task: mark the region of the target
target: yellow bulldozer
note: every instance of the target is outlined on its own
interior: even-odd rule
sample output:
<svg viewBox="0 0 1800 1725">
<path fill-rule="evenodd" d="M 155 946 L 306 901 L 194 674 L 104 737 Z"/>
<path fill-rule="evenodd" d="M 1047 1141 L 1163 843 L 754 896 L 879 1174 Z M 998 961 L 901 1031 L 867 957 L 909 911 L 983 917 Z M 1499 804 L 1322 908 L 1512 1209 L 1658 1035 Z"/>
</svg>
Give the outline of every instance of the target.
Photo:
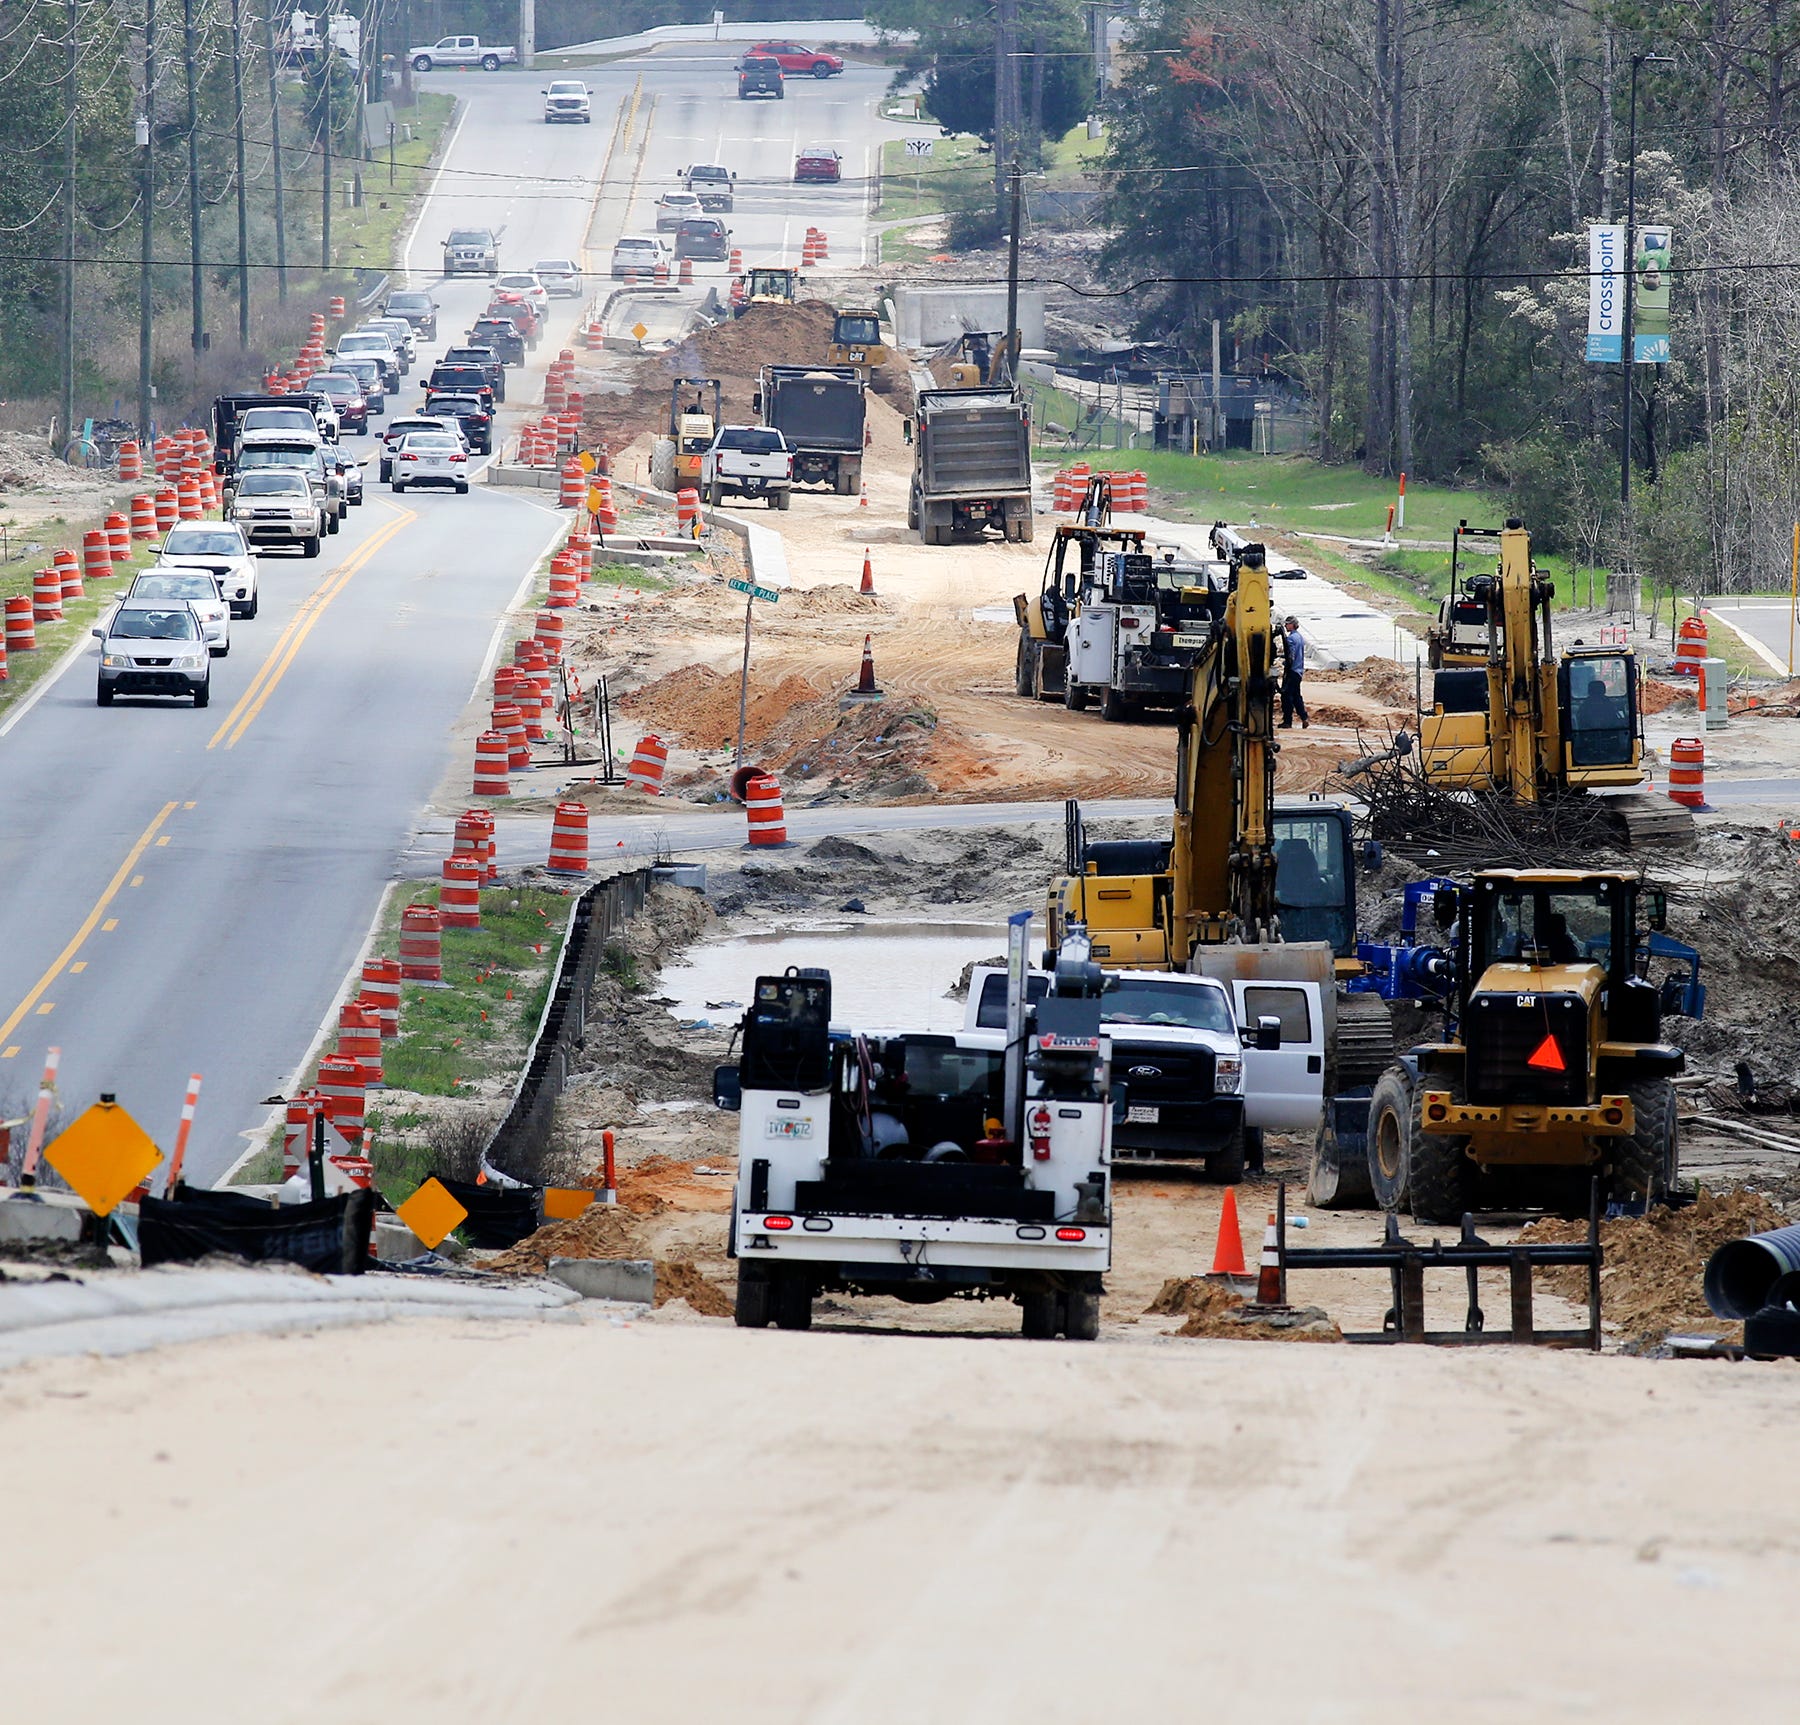
<svg viewBox="0 0 1800 1725">
<path fill-rule="evenodd" d="M 826 355 L 826 365 L 838 367 L 855 367 L 872 387 L 891 354 L 883 342 L 879 314 L 872 310 L 837 311 Z"/>
</svg>

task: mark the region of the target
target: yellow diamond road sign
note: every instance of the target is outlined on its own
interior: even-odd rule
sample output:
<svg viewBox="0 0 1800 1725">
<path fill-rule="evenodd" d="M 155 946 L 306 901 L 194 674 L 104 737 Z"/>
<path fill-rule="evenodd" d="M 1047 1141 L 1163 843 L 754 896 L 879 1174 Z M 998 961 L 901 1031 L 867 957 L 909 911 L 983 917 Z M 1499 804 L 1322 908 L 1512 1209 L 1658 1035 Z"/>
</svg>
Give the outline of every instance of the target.
<svg viewBox="0 0 1800 1725">
<path fill-rule="evenodd" d="M 582 450 L 575 458 L 578 465 L 584 473 L 592 474 L 598 465 L 598 458 L 592 451 Z"/>
<path fill-rule="evenodd" d="M 596 486 L 590 486 L 587 491 L 586 504 L 588 512 L 596 515 L 600 513 L 606 502 L 606 494 Z"/>
<path fill-rule="evenodd" d="M 107 1216 L 163 1159 L 155 1144 L 123 1107 L 104 1101 L 88 1108 L 45 1151 L 46 1160 L 97 1216 Z"/>
<path fill-rule="evenodd" d="M 466 1210 L 434 1176 L 422 1184 L 411 1198 L 397 1208 L 396 1214 L 428 1249 L 434 1249 L 469 1215 Z"/>
<path fill-rule="evenodd" d="M 640 321 L 631 326 L 631 332 L 640 343 L 645 339 L 649 332 L 646 325 Z"/>
</svg>

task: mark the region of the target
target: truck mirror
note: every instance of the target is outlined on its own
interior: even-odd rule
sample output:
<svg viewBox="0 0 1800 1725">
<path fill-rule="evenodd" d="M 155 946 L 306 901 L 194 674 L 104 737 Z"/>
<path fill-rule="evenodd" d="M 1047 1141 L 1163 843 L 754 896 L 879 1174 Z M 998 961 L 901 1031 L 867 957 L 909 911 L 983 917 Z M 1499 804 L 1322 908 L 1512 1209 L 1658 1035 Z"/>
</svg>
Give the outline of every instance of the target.
<svg viewBox="0 0 1800 1725">
<path fill-rule="evenodd" d="M 1273 1015 L 1263 1015 L 1258 1018 L 1254 1033 L 1253 1047 L 1260 1052 L 1277 1052 L 1282 1044 L 1281 1026 L 1280 1019 Z"/>
<path fill-rule="evenodd" d="M 734 1064 L 715 1067 L 713 1078 L 713 1098 L 716 1107 L 722 1110 L 736 1112 L 741 1110 L 742 1094 L 740 1068 Z"/>
<path fill-rule="evenodd" d="M 1432 896 L 1432 909 L 1434 921 L 1440 930 L 1448 930 L 1457 919 L 1460 908 L 1460 896 L 1453 888 L 1441 887 L 1435 890 Z"/>
<path fill-rule="evenodd" d="M 1641 896 L 1644 923 L 1652 931 L 1661 931 L 1667 928 L 1667 902 L 1666 891 L 1659 887 L 1645 888 Z"/>
<path fill-rule="evenodd" d="M 752 411 L 760 418 L 763 412 L 763 393 L 759 390 L 752 395 Z"/>
<path fill-rule="evenodd" d="M 1115 1125 L 1123 1124 L 1126 1119 L 1129 1102 L 1129 1084 L 1115 1076 L 1111 1081 L 1111 1104 L 1112 1118 Z"/>
</svg>

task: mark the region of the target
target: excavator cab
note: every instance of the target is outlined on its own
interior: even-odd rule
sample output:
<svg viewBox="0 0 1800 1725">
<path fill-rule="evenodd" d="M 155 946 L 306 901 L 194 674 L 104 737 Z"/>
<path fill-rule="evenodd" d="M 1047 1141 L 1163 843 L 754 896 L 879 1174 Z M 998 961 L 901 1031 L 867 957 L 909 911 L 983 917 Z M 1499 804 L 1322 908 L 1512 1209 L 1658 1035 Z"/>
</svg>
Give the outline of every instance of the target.
<svg viewBox="0 0 1800 1725">
<path fill-rule="evenodd" d="M 1641 747 L 1637 664 L 1630 650 L 1574 650 L 1564 655 L 1558 670 L 1558 705 L 1565 775 L 1570 784 L 1636 783 L 1641 777 Z"/>
<path fill-rule="evenodd" d="M 1338 805 L 1321 803 L 1291 807 L 1276 806 L 1270 823 L 1276 862 L 1275 897 L 1282 939 L 1291 942 L 1324 942 L 1339 959 L 1353 955 L 1356 944 L 1355 881 L 1349 812 Z"/>
</svg>

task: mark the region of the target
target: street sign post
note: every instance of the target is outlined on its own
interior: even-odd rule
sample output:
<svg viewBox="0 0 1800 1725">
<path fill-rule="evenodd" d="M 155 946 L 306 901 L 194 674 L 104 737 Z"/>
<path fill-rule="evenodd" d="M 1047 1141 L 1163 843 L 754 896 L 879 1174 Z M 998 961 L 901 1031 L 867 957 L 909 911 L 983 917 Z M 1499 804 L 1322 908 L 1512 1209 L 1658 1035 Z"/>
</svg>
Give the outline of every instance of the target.
<svg viewBox="0 0 1800 1725">
<path fill-rule="evenodd" d="M 935 139 L 914 137 L 905 139 L 906 154 L 915 157 L 932 157 Z"/>
<path fill-rule="evenodd" d="M 746 579 L 728 578 L 727 584 L 730 589 L 746 595 L 743 653 L 740 686 L 740 711 L 734 769 L 743 765 L 747 712 L 748 673 L 754 604 L 759 600 L 772 603 L 779 601 L 779 594 L 776 590 L 760 587 Z"/>
</svg>

